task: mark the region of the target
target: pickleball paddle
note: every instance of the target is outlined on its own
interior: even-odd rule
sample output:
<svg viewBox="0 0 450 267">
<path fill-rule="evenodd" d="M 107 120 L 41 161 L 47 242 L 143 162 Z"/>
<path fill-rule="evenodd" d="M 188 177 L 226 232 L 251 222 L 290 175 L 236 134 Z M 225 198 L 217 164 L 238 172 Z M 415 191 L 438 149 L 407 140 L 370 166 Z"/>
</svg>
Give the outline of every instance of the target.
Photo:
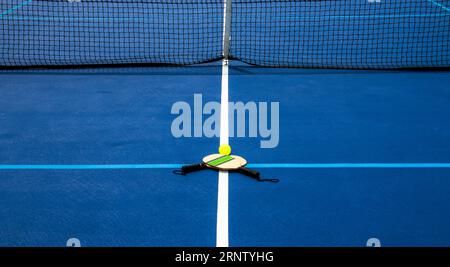
<svg viewBox="0 0 450 267">
<path fill-rule="evenodd" d="M 278 179 L 264 179 L 260 178 L 260 172 L 252 170 L 244 167 L 248 162 L 242 157 L 235 155 L 212 154 L 203 158 L 202 163 L 190 165 L 182 166 L 182 168 L 173 172 L 177 174 L 185 175 L 189 173 L 209 168 L 210 169 L 221 171 L 237 172 L 255 179 L 258 181 L 280 182 Z"/>
</svg>

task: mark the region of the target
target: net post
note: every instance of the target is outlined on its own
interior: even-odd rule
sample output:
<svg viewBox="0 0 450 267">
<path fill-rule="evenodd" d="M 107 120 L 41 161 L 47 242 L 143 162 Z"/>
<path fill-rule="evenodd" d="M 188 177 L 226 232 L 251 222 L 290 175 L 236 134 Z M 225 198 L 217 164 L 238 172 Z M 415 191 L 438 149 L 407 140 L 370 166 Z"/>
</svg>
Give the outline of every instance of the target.
<svg viewBox="0 0 450 267">
<path fill-rule="evenodd" d="M 231 15 L 232 11 L 231 10 L 232 0 L 224 0 L 224 13 L 223 34 L 223 57 L 226 63 L 228 62 L 230 46 L 230 40 L 231 20 Z"/>
</svg>

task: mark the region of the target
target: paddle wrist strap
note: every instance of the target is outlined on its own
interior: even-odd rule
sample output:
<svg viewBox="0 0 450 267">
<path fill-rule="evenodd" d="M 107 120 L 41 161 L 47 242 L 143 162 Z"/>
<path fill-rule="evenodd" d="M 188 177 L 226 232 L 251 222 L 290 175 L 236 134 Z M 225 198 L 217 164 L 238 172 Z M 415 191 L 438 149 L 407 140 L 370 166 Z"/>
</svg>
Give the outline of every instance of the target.
<svg viewBox="0 0 450 267">
<path fill-rule="evenodd" d="M 258 181 L 263 182 L 272 182 L 276 183 L 280 181 L 277 179 L 264 179 L 260 177 L 260 173 L 257 171 L 249 169 L 244 167 L 240 167 L 240 168 L 234 170 L 230 170 L 230 172 L 236 172 L 255 179 Z M 195 164 L 182 166 L 181 169 L 174 170 L 173 172 L 174 174 L 185 175 L 194 172 L 206 169 L 208 168 L 206 164 L 202 163 L 198 164 Z"/>
<path fill-rule="evenodd" d="M 244 167 L 241 167 L 233 171 L 255 179 L 258 181 L 263 182 L 272 182 L 276 183 L 279 182 L 279 179 L 264 179 L 260 177 L 260 173 L 257 171 L 249 169 Z"/>
</svg>

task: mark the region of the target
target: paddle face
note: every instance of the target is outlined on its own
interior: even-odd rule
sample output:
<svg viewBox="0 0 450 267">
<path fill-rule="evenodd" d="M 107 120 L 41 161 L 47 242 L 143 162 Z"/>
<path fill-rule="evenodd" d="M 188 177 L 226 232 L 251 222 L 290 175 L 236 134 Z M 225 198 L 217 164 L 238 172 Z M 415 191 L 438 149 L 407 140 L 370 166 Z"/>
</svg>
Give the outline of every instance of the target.
<svg viewBox="0 0 450 267">
<path fill-rule="evenodd" d="M 226 171 L 239 169 L 247 164 L 247 161 L 243 158 L 239 156 L 233 155 L 212 154 L 203 158 L 203 163 L 209 168 Z"/>
</svg>

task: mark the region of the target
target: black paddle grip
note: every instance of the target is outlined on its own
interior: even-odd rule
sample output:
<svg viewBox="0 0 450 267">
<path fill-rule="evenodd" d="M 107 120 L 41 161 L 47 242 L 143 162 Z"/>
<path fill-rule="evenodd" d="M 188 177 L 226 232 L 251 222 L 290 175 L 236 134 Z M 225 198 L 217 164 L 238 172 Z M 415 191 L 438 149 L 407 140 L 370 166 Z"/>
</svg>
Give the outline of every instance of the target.
<svg viewBox="0 0 450 267">
<path fill-rule="evenodd" d="M 181 169 L 172 171 L 176 174 L 178 174 L 185 175 L 189 173 L 202 170 L 206 168 L 206 166 L 202 163 L 200 164 L 186 165 L 181 167 Z"/>
</svg>

